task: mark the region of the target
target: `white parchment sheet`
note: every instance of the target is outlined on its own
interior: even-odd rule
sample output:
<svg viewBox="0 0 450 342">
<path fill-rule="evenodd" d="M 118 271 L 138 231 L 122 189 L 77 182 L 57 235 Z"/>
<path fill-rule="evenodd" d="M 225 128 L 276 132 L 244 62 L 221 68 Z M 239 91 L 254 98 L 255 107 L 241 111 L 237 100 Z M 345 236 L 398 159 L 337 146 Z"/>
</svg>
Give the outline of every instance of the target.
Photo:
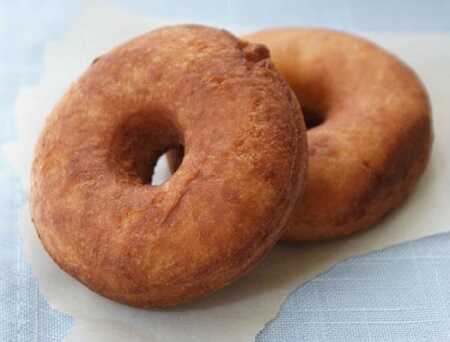
<svg viewBox="0 0 450 342">
<path fill-rule="evenodd" d="M 412 66 L 422 78 L 430 93 L 434 114 L 435 141 L 431 163 L 417 190 L 404 207 L 392 214 L 378 227 L 344 240 L 313 246 L 278 246 L 260 266 L 249 275 L 216 294 L 195 304 L 165 311 L 141 310 L 114 303 L 91 292 L 61 271 L 46 254 L 38 240 L 29 218 L 28 208 L 24 208 L 20 219 L 25 253 L 42 292 L 52 306 L 73 316 L 75 323 L 66 340 L 71 341 L 237 341 L 251 341 L 266 322 L 274 318 L 286 296 L 309 279 L 345 258 L 450 229 L 450 34 L 389 34 L 364 34 L 397 54 Z M 19 140 L 5 147 L 9 157 L 27 185 L 33 147 L 45 117 L 71 82 L 77 78 L 93 59 L 118 43 L 168 22 L 136 13 L 105 3 L 89 4 L 60 41 L 48 43 L 45 53 L 45 70 L 38 84 L 21 89 L 17 101 L 16 110 Z M 243 30 L 234 30 L 239 34 Z"/>
</svg>

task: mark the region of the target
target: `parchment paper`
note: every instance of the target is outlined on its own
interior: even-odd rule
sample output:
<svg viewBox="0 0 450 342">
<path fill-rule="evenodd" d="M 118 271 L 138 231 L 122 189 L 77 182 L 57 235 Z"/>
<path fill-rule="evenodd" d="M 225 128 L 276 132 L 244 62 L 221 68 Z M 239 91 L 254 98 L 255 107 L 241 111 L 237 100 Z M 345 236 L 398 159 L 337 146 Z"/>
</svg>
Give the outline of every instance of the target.
<svg viewBox="0 0 450 342">
<path fill-rule="evenodd" d="M 406 204 L 375 228 L 347 239 L 319 245 L 299 246 L 277 246 L 267 259 L 251 274 L 216 294 L 195 304 L 165 311 L 140 310 L 114 303 L 91 292 L 61 271 L 46 254 L 38 240 L 29 218 L 28 207 L 24 208 L 20 218 L 25 254 L 39 283 L 40 289 L 52 306 L 75 317 L 75 324 L 66 341 L 251 341 L 266 322 L 273 318 L 287 295 L 306 281 L 344 258 L 450 229 L 450 153 L 447 149 L 450 143 L 450 34 L 364 34 L 394 52 L 406 61 L 418 72 L 430 92 L 434 113 L 435 141 L 431 163 L 417 190 Z M 28 187 L 28 176 L 33 147 L 45 117 L 72 80 L 76 79 L 95 57 L 108 50 L 119 42 L 168 22 L 151 18 L 110 5 L 94 3 L 88 6 L 62 40 L 48 44 L 45 54 L 45 70 L 39 84 L 21 89 L 17 101 L 16 109 L 19 141 L 6 147 L 10 159 L 22 176 L 24 183 Z M 161 176 L 166 172 L 163 164 L 159 170 Z M 237 34 L 244 32 L 235 28 Z"/>
</svg>

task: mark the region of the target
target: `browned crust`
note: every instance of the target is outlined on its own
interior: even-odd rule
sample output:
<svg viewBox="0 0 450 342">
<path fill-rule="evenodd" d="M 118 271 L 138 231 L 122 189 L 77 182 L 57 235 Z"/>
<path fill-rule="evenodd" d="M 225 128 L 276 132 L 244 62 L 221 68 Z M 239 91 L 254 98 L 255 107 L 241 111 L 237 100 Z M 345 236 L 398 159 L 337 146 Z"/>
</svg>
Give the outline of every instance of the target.
<svg viewBox="0 0 450 342">
<path fill-rule="evenodd" d="M 265 46 L 243 43 L 227 32 L 195 25 L 181 25 L 162 28 L 139 37 L 98 58 L 69 90 L 52 112 L 37 145 L 32 169 L 31 206 L 33 221 L 44 247 L 59 266 L 98 293 L 117 301 L 141 307 L 160 307 L 187 302 L 215 291 L 248 272 L 270 249 L 282 234 L 289 215 L 302 189 L 306 166 L 306 142 L 301 111 L 295 96 L 271 65 Z M 150 167 L 163 151 L 179 144 L 185 145 L 186 155 L 178 171 L 160 187 L 144 184 L 151 180 Z"/>
<path fill-rule="evenodd" d="M 270 49 L 275 66 L 288 81 L 304 107 L 313 112 L 319 113 L 325 121 L 307 132 L 309 151 L 309 166 L 305 194 L 302 201 L 298 201 L 283 239 L 291 241 L 306 241 L 327 239 L 347 235 L 366 228 L 378 222 L 390 211 L 400 205 L 411 191 L 424 171 L 430 156 L 432 139 L 431 110 L 428 97 L 422 84 L 413 71 L 395 57 L 377 46 L 361 38 L 349 34 L 322 29 L 306 29 L 293 28 L 264 31 L 245 37 L 250 41 L 266 44 Z"/>
<path fill-rule="evenodd" d="M 373 44 L 353 35 L 322 29 L 309 29 L 291 28 L 263 31 L 244 37 L 250 41 L 264 43 L 270 48 L 274 63 L 293 89 L 302 104 L 307 121 L 323 123 L 307 132 L 309 151 L 309 167 L 305 195 L 297 204 L 288 225 L 284 240 L 301 242 L 328 239 L 346 235 L 367 228 L 381 220 L 389 211 L 401 205 L 424 171 L 430 155 L 432 141 L 431 110 L 425 89 L 413 71 L 395 57 Z M 169 163 L 174 171 L 181 156 L 170 152 Z"/>
</svg>

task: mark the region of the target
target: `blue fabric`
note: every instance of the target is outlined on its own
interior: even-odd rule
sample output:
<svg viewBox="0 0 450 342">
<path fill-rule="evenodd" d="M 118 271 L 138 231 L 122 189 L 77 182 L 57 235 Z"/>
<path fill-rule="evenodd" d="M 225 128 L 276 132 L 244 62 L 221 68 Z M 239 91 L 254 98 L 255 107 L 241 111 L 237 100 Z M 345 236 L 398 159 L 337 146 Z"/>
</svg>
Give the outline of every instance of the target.
<svg viewBox="0 0 450 342">
<path fill-rule="evenodd" d="M 257 342 L 274 341 L 450 341 L 449 307 L 450 303 L 450 234 L 444 234 L 345 261 L 295 291 L 285 302 L 277 319 L 270 323 L 256 337 Z M 151 15 L 177 20 L 200 22 L 224 26 L 231 25 L 257 26 L 280 25 L 321 25 L 350 30 L 450 30 L 450 1 L 445 1 L 391 1 L 386 0 L 372 1 L 300 1 L 290 0 L 282 2 L 269 0 L 229 1 L 222 8 L 213 2 L 196 0 L 188 3 L 172 0 L 159 1 L 117 0 L 121 5 L 130 7 Z M 24 192 L 12 170 L 0 155 L 0 341 L 61 341 L 74 323 L 70 316 L 52 309 L 40 294 L 38 286 L 22 256 L 16 220 L 18 210 L 25 202 Z M 46 43 L 61 36 L 74 16 L 80 12 L 81 4 L 75 1 L 65 2 L 54 0 L 30 1 L 0 1 L 0 111 L 2 118 L 0 129 L 0 144 L 15 138 L 13 107 L 18 87 L 32 83 L 39 79 L 42 69 L 42 53 Z"/>
<path fill-rule="evenodd" d="M 37 282 L 32 276 L 30 266 L 25 262 L 21 252 L 17 221 L 18 210 L 25 204 L 25 193 L 20 184 L 19 180 L 10 166 L 6 164 L 4 155 L 0 155 L 0 317 L 0 341 L 14 342 L 45 341 L 61 341 L 67 334 L 74 321 L 70 316 L 52 309 L 40 294 Z M 15 123 L 13 119 L 13 108 L 17 91 L 20 86 L 33 83 L 39 78 L 42 68 L 43 49 L 48 40 L 58 38 L 67 26 L 66 21 L 79 12 L 78 5 L 62 7 L 55 1 L 46 0 L 39 2 L 26 1 L 8 2 L 4 1 L 0 3 L 0 110 L 2 121 L 0 128 L 0 145 L 15 138 Z"/>
<path fill-rule="evenodd" d="M 450 302 L 450 234 L 441 234 L 363 256 L 351 258 L 335 266 L 329 271 L 317 277 L 292 293 L 283 305 L 277 318 L 268 324 L 256 338 L 256 342 L 282 341 L 287 342 L 309 341 L 346 342 L 395 341 L 450 341 L 450 318 L 449 314 Z"/>
<path fill-rule="evenodd" d="M 25 262 L 21 254 L 17 222 L 18 209 L 24 204 L 24 194 L 17 179 L 11 169 L 7 167 L 0 160 L 0 216 L 1 220 L 0 231 L 0 341 L 22 342 L 35 341 L 61 341 L 74 322 L 71 317 L 50 308 L 44 297 L 40 295 L 37 282 L 32 276 L 30 267 Z"/>
</svg>

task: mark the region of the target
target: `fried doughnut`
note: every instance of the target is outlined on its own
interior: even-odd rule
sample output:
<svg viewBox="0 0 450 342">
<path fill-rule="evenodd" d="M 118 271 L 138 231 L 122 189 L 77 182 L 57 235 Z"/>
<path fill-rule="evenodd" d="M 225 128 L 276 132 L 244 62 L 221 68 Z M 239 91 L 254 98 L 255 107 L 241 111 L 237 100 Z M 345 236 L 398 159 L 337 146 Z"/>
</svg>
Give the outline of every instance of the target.
<svg viewBox="0 0 450 342">
<path fill-rule="evenodd" d="M 296 97 L 271 64 L 268 51 L 264 46 L 244 43 L 225 31 L 194 25 L 182 25 L 162 28 L 136 38 L 96 59 L 78 81 L 74 83 L 52 112 L 39 139 L 32 168 L 31 208 L 33 221 L 44 247 L 59 266 L 94 291 L 116 301 L 139 307 L 162 307 L 187 302 L 215 291 L 248 272 L 266 254 L 282 235 L 288 218 L 301 191 L 306 170 L 306 136 L 302 113 Z M 168 149 L 178 145 L 185 146 L 184 159 L 177 172 L 161 186 L 151 186 L 152 170 L 159 156 Z"/>
<path fill-rule="evenodd" d="M 378 222 L 390 211 L 400 205 L 411 191 L 426 167 L 429 157 L 432 143 L 431 110 L 427 94 L 421 82 L 412 70 L 391 54 L 364 39 L 348 34 L 321 29 L 294 29 L 276 29 L 247 36 L 249 41 L 267 44 L 271 52 L 273 62 L 295 92 L 302 106 L 308 128 L 309 164 L 304 198 L 298 202 L 289 222 L 285 239 L 293 241 L 318 240 L 344 236 L 366 228 Z"/>
<path fill-rule="evenodd" d="M 410 192 L 423 172 L 429 159 L 432 137 L 430 104 L 425 89 L 413 71 L 395 57 L 374 44 L 353 35 L 322 29 L 292 29 L 273 29 L 252 34 L 244 38 L 252 42 L 262 43 L 269 47 L 274 64 L 290 85 L 301 103 L 308 130 L 307 135 L 309 154 L 308 170 L 304 196 L 298 201 L 288 224 L 288 229 L 283 238 L 290 241 L 310 241 L 334 238 L 347 235 L 366 228 L 380 221 L 387 213 L 401 204 Z M 171 155 L 171 168 L 176 168 L 177 156 Z"/>
</svg>

